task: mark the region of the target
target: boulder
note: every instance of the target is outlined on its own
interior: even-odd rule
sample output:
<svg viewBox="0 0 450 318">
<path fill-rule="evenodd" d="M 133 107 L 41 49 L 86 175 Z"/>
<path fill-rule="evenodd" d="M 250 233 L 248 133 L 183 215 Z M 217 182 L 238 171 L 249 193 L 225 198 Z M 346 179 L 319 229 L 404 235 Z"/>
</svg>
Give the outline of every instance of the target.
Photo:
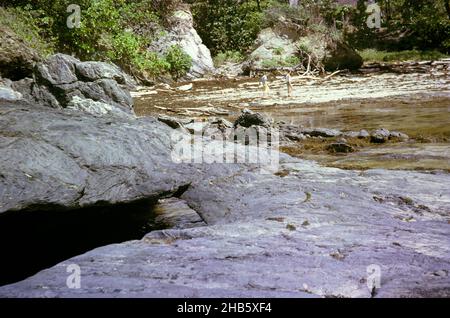
<svg viewBox="0 0 450 318">
<path fill-rule="evenodd" d="M 4 26 L 0 26 L 0 76 L 6 77 L 12 80 L 19 80 L 26 77 L 31 77 L 35 63 L 40 60 L 38 53 L 28 45 L 12 31 Z"/>
<path fill-rule="evenodd" d="M 89 82 L 93 82 L 102 79 L 108 79 L 116 81 L 119 84 L 125 85 L 129 90 L 135 89 L 137 84 L 135 80 L 125 73 L 117 66 L 113 64 L 102 62 L 86 61 L 88 62 L 81 62 L 75 63 L 76 74 L 81 81 Z"/>
<path fill-rule="evenodd" d="M 370 139 L 372 143 L 384 143 L 389 139 L 390 135 L 390 131 L 384 128 L 380 128 L 382 129 L 378 129 L 372 132 L 370 136 Z"/>
<path fill-rule="evenodd" d="M 242 126 L 243 127 L 250 127 L 254 125 L 256 126 L 260 126 L 268 128 L 272 125 L 272 120 L 266 116 L 262 114 L 254 112 L 248 109 L 241 110 L 241 114 L 235 122 L 234 127 Z"/>
<path fill-rule="evenodd" d="M 81 62 L 74 57 L 59 53 L 49 57 L 44 63 L 39 63 L 36 68 L 36 72 L 35 73 L 37 82 L 50 87 L 51 86 L 66 84 L 70 84 L 74 83 L 78 81 L 77 77 L 75 73 L 75 63 Z"/>
<path fill-rule="evenodd" d="M 32 103 L 37 103 L 55 108 L 65 108 L 69 106 L 80 110 L 97 109 L 94 113 L 98 113 L 100 103 L 107 104 L 118 109 L 116 114 L 133 114 L 133 100 L 128 89 L 129 87 L 133 87 L 133 81 L 128 78 L 130 77 L 121 71 L 116 66 L 98 62 L 81 62 L 74 57 L 59 53 L 51 56 L 46 60 L 37 64 L 34 72 L 33 79 L 29 78 L 22 79 L 11 84 L 12 88 L 22 93 L 25 99 Z M 85 102 L 81 101 L 84 98 Z"/>
<path fill-rule="evenodd" d="M 110 116 L 111 106 L 91 101 L 87 104 L 83 101 L 77 104 L 79 108 L 84 107 L 89 111 L 103 116 L 88 116 L 82 112 L 67 110 L 63 111 L 41 106 L 7 102 L 1 103 L 0 130 L 0 155 L 2 159 L 0 166 L 0 213 L 42 206 L 49 208 L 79 208 L 99 204 L 103 205 L 134 201 L 146 198 L 155 198 L 177 190 L 181 186 L 188 183 L 187 178 L 178 173 L 180 167 L 172 162 L 170 148 L 170 128 L 154 119 L 148 118 L 136 118 L 129 116 Z"/>
<path fill-rule="evenodd" d="M 365 130 L 361 130 L 359 133 L 358 138 L 362 139 L 369 138 L 370 136 L 370 134 Z"/>
<path fill-rule="evenodd" d="M 342 134 L 346 137 L 353 138 L 358 138 L 360 134 L 359 132 L 353 131 L 347 131 L 349 132 L 345 132 Z"/>
<path fill-rule="evenodd" d="M 390 134 L 389 139 L 395 139 L 403 141 L 409 140 L 409 136 L 401 132 L 393 131 L 391 131 Z"/>
<path fill-rule="evenodd" d="M 361 56 L 352 48 L 346 43 L 342 42 L 331 42 L 327 47 L 327 51 L 326 55 L 323 60 L 324 65 L 326 70 L 331 71 L 346 69 L 351 70 L 358 70 L 363 64 L 363 60 Z"/>
<path fill-rule="evenodd" d="M 262 30 L 259 34 L 254 46 L 254 49 L 243 67 L 246 69 L 251 68 L 251 69 L 262 68 L 265 62 L 270 60 L 277 59 L 284 62 L 286 59 L 295 55 L 298 50 L 295 41 L 271 28 L 267 28 Z"/>
<path fill-rule="evenodd" d="M 227 129 L 230 129 L 234 127 L 233 123 L 223 118 L 212 118 L 209 122 L 211 127 L 215 127 L 220 130 L 223 131 Z"/>
<path fill-rule="evenodd" d="M 179 45 L 183 51 L 191 57 L 192 61 L 192 66 L 185 78 L 189 79 L 201 77 L 208 73 L 213 72 L 214 66 L 210 51 L 202 42 L 202 40 L 194 28 L 192 14 L 188 8 L 180 7 L 179 9 L 174 11 L 171 17 L 168 18 L 167 24 L 169 27 L 165 35 L 150 44 L 149 50 L 156 52 L 162 55 L 173 45 Z"/>
</svg>

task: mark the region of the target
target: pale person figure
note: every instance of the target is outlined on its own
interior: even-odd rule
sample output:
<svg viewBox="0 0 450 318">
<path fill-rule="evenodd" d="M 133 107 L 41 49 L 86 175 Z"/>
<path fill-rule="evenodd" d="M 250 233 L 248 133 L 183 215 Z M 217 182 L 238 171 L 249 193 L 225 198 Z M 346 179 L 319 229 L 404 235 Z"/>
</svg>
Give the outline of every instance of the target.
<svg viewBox="0 0 450 318">
<path fill-rule="evenodd" d="M 265 98 L 268 94 L 270 89 L 269 90 L 268 79 L 267 75 L 264 74 L 260 79 L 260 83 L 263 87 L 263 95 Z"/>
<path fill-rule="evenodd" d="M 288 97 L 292 97 L 293 87 L 292 82 L 292 78 L 290 74 L 291 73 L 287 73 L 285 76 L 286 86 L 287 84 Z"/>
</svg>

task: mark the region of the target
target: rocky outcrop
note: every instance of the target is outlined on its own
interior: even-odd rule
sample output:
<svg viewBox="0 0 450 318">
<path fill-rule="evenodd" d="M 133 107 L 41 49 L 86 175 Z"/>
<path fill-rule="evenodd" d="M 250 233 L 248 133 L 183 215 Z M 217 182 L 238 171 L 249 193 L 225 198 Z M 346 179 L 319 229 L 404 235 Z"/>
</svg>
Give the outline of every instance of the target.
<svg viewBox="0 0 450 318">
<path fill-rule="evenodd" d="M 40 206 L 71 209 L 89 206 L 122 203 L 146 198 L 163 196 L 190 182 L 177 172 L 180 167 L 172 163 L 170 149 L 170 128 L 152 118 L 114 117 L 108 116 L 92 117 L 76 111 L 62 111 L 49 108 L 15 103 L 2 103 L 0 113 L 0 151 L 2 159 L 1 163 L 0 194 L 0 213 L 35 208 Z"/>
<path fill-rule="evenodd" d="M 36 51 L 31 48 L 13 32 L 3 26 L 0 26 L 0 76 L 14 80 L 19 80 L 26 77 L 30 77 L 32 74 L 34 66 L 40 59 Z"/>
<path fill-rule="evenodd" d="M 179 45 L 183 51 L 191 57 L 192 61 L 192 66 L 185 78 L 189 79 L 201 77 L 208 73 L 212 72 L 214 69 L 213 61 L 209 49 L 203 44 L 201 39 L 197 32 L 193 26 L 193 19 L 192 14 L 188 8 L 180 7 L 179 9 L 174 11 L 171 17 L 168 18 L 167 24 L 169 27 L 165 35 L 156 41 L 152 42 L 149 50 L 163 54 L 173 45 Z"/>
<path fill-rule="evenodd" d="M 305 32 L 305 27 L 296 24 L 281 17 L 283 19 L 277 22 L 273 27 L 264 29 L 260 33 L 256 41 L 252 52 L 243 67 L 247 71 L 269 68 L 266 65 L 274 65 L 277 67 L 299 67 L 300 64 L 306 67 L 309 62 L 311 62 L 311 67 L 318 67 L 323 65 L 325 69 L 331 71 L 347 69 L 352 70 L 357 70 L 362 66 L 363 61 L 359 54 L 347 44 L 341 40 L 333 38 L 326 34 L 310 32 Z M 308 54 L 312 58 L 308 62 Z"/>
<path fill-rule="evenodd" d="M 133 113 L 133 101 L 128 89 L 134 88 L 134 81 L 116 66 L 100 62 L 82 62 L 71 56 L 60 54 L 55 54 L 43 62 L 37 64 L 34 71 L 33 79 L 27 78 L 14 82 L 9 83 L 10 88 L 21 93 L 24 99 L 30 102 L 57 108 L 72 108 L 95 114 L 115 113 L 120 115 Z"/>
<path fill-rule="evenodd" d="M 214 124 L 219 129 L 231 129 L 233 125 L 225 120 L 216 120 L 195 126 L 173 118 L 137 118 L 103 111 L 108 107 L 119 107 L 84 96 L 83 87 L 118 80 L 113 76 L 101 78 L 89 69 L 81 75 L 71 57 L 58 56 L 54 62 L 62 66 L 40 65 L 35 84 L 43 95 L 67 101 L 66 92 L 75 92 L 64 110 L 11 100 L 0 102 L 0 219 L 20 214 L 24 223 L 33 228 L 32 215 L 48 211 L 57 213 L 60 220 L 58 232 L 72 238 L 75 246 L 91 237 L 81 227 L 67 232 L 67 224 L 81 220 L 85 227 L 89 218 L 78 214 L 95 212 L 91 208 L 118 207 L 132 216 L 136 207 L 119 205 L 179 196 L 170 201 L 169 213 L 157 220 L 179 228 L 151 232 L 141 239 L 100 247 L 42 271 L 32 277 L 11 285 L 0 287 L 0 297 L 314 297 L 450 297 L 450 240 L 448 236 L 450 203 L 450 175 L 443 172 L 424 173 L 409 171 L 368 170 L 363 172 L 323 167 L 311 161 L 298 160 L 279 153 L 278 171 L 261 171 L 255 164 L 215 163 L 203 152 L 192 160 L 202 164 L 176 163 L 173 157 L 174 128 L 185 127 L 192 132 Z M 20 243 L 4 234 L 2 222 L 2 244 L 9 251 L 21 247 L 36 248 L 31 257 L 22 255 L 19 259 L 22 267 L 48 250 L 48 245 L 31 244 L 36 238 L 26 232 Z M 82 271 L 80 289 L 68 289 L 68 265 L 78 265 Z M 248 112 L 237 130 L 267 123 L 258 116 Z M 204 148 L 223 149 L 232 152 L 243 145 L 219 142 L 208 141 Z M 309 130 L 319 138 L 335 138 L 341 131 Z M 4 81 L 5 87 L 27 87 L 27 79 L 12 83 Z M 248 147 L 242 157 L 251 157 L 262 149 Z M 131 219 L 120 219 L 113 229 L 121 230 Z M 61 237 L 48 234 L 50 241 L 67 244 Z M 303 136 L 304 128 L 298 127 L 289 131 Z M 22 223 L 17 222 L 7 233 L 15 232 Z M 102 211 L 103 218 L 110 220 L 111 211 Z M 78 109 L 96 114 L 91 117 Z M 81 92 L 71 91 L 72 84 Z M 140 206 L 148 212 L 151 206 Z M 179 132 L 174 137 L 185 137 Z"/>
<path fill-rule="evenodd" d="M 298 49 L 294 40 L 286 35 L 280 34 L 271 28 L 266 28 L 260 32 L 254 46 L 254 49 L 250 55 L 246 64 L 252 64 L 245 67 L 258 68 L 263 68 L 265 61 L 275 60 L 279 60 L 281 64 L 286 59 L 297 55 Z"/>
</svg>

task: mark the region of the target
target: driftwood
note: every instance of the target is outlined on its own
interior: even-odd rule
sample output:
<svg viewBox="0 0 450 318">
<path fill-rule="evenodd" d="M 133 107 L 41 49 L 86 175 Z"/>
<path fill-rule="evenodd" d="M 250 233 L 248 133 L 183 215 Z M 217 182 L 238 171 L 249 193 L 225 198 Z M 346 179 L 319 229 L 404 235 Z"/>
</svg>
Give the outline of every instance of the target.
<svg viewBox="0 0 450 318">
<path fill-rule="evenodd" d="M 338 74 L 342 72 L 342 70 L 340 70 L 333 72 L 333 73 L 326 76 L 322 79 L 324 81 L 329 79 Z"/>
<path fill-rule="evenodd" d="M 390 63 L 382 63 L 378 62 L 366 63 L 360 70 L 361 72 L 366 73 L 386 72 L 399 73 L 426 73 L 430 71 L 435 66 L 447 66 L 448 70 L 450 66 L 450 61 L 444 60 L 440 60 L 438 61 L 428 61 L 412 62 Z"/>
<path fill-rule="evenodd" d="M 319 75 L 326 74 L 322 63 L 318 60 L 317 56 L 313 56 L 305 52 L 302 52 L 303 59 L 305 62 L 307 57 L 307 61 L 306 68 L 303 62 L 297 65 L 290 67 L 282 66 L 278 67 L 262 68 L 254 68 L 251 73 L 264 73 L 268 72 L 275 73 L 275 72 L 282 73 L 288 72 L 295 73 L 302 78 L 313 79 L 319 79 Z"/>
</svg>

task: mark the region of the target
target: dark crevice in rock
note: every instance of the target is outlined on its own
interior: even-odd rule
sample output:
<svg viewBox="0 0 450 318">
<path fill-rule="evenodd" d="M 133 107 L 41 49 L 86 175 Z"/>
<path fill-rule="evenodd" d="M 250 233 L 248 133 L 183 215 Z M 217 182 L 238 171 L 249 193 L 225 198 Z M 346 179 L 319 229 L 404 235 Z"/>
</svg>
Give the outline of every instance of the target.
<svg viewBox="0 0 450 318">
<path fill-rule="evenodd" d="M 174 194 L 173 192 L 173 197 L 179 198 L 188 190 L 191 185 L 192 184 L 185 184 L 187 185 L 180 186 L 176 192 Z"/>
<path fill-rule="evenodd" d="M 0 286 L 22 280 L 44 269 L 100 246 L 132 240 L 140 239 L 146 234 L 153 230 L 161 229 L 162 225 L 155 222 L 154 209 L 157 199 L 147 199 L 131 203 L 108 206 L 98 206 L 72 210 L 44 205 L 30 207 L 25 211 L 11 212 L 0 214 L 0 237 L 2 244 L 2 260 L 0 267 Z"/>
</svg>

